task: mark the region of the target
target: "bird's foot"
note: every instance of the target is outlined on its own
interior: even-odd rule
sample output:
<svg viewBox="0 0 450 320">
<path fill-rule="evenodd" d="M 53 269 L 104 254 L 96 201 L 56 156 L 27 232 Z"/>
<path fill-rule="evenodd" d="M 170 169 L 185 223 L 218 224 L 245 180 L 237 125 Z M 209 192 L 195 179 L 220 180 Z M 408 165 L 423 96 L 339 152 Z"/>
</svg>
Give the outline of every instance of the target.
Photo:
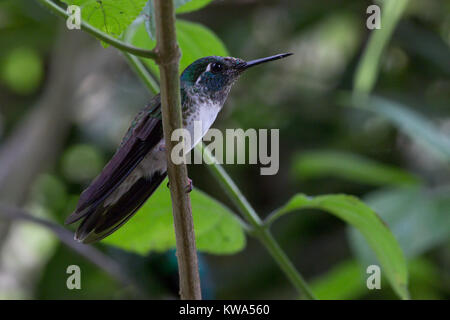
<svg viewBox="0 0 450 320">
<path fill-rule="evenodd" d="M 186 188 L 186 193 L 190 193 L 193 189 L 193 183 L 192 181 L 188 176 L 187 180 L 188 178 L 188 184 Z"/>
<path fill-rule="evenodd" d="M 186 187 L 186 193 L 190 193 L 193 189 L 193 183 L 191 179 L 189 177 L 188 180 L 188 185 Z M 168 188 L 170 188 L 170 182 L 168 182 L 167 185 Z"/>
</svg>

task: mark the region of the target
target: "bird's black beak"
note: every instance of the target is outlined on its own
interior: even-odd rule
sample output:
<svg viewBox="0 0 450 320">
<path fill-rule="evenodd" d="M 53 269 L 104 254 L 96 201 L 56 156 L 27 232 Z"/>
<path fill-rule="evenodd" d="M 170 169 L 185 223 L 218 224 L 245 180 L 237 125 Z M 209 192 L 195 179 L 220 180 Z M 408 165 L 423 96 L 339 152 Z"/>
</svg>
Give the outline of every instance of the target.
<svg viewBox="0 0 450 320">
<path fill-rule="evenodd" d="M 272 56 L 254 60 L 249 61 L 242 64 L 239 68 L 240 71 L 242 71 L 254 66 L 259 65 L 259 64 L 268 62 L 280 59 L 293 55 L 293 53 L 282 53 L 284 54 L 280 54 Z"/>
</svg>

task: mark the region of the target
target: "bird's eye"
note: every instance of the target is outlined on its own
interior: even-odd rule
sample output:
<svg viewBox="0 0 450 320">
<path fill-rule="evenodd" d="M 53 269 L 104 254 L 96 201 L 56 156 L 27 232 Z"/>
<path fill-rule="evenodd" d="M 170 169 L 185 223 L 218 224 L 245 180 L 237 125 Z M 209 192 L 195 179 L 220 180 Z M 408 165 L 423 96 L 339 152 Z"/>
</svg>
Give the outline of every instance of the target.
<svg viewBox="0 0 450 320">
<path fill-rule="evenodd" d="M 212 63 L 210 69 L 211 71 L 215 73 L 220 72 L 222 71 L 224 67 L 222 63 L 216 62 L 217 63 Z"/>
</svg>

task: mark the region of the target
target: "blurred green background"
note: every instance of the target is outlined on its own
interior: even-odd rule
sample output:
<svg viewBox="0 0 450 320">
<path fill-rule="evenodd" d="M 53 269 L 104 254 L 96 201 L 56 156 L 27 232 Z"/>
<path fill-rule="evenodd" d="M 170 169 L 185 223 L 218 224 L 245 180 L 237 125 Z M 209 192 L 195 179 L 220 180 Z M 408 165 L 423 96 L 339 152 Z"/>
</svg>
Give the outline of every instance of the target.
<svg viewBox="0 0 450 320">
<path fill-rule="evenodd" d="M 450 293 L 450 2 L 443 0 L 410 0 L 374 70 L 361 69 L 360 62 L 370 38 L 370 31 L 366 27 L 366 10 L 372 1 L 349 0 L 287 1 L 228 0 L 213 2 L 201 10 L 179 15 L 184 20 L 203 24 L 219 36 L 231 56 L 250 59 L 286 52 L 296 53 L 288 59 L 251 70 L 238 81 L 214 126 L 218 128 L 280 128 L 280 170 L 276 176 L 260 176 L 258 165 L 224 165 L 226 169 L 259 214 L 264 217 L 300 192 L 310 195 L 345 193 L 360 197 L 383 218 L 400 244 L 408 261 L 410 294 L 413 299 L 449 299 Z M 116 49 L 103 47 L 92 37 L 76 30 L 68 32 L 64 23 L 35 2 L 28 0 L 3 0 L 0 6 L 0 202 L 24 208 L 35 216 L 61 224 L 75 206 L 80 193 L 99 172 L 114 152 L 131 120 L 151 96 Z M 64 244 L 48 229 L 34 223 L 3 219 L 0 214 L 0 299 L 60 299 L 177 298 L 177 263 L 173 251 L 134 253 L 102 243 L 86 258 Z M 395 295 L 383 277 L 381 290 L 367 290 L 365 268 L 373 262 L 373 256 L 360 235 L 335 217 L 320 211 L 308 210 L 282 217 L 272 228 L 275 237 L 321 299 L 395 299 Z M 200 253 L 200 267 L 204 298 L 230 299 L 291 299 L 298 295 L 262 246 L 250 236 L 244 248 L 233 254 L 220 255 Z M 191 165 L 188 171 L 194 185 L 233 210 L 234 206 L 203 166 Z M 375 79 L 374 97 L 365 107 L 349 97 L 354 86 Z M 66 267 L 75 264 L 82 269 L 82 290 L 67 290 Z"/>
</svg>

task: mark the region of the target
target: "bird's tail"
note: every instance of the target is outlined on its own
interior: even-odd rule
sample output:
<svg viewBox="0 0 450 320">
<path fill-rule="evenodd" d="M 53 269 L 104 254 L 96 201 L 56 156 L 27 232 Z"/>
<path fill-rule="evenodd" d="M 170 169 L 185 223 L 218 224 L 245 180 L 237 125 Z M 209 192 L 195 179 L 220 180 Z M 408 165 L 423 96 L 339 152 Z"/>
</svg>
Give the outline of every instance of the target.
<svg viewBox="0 0 450 320">
<path fill-rule="evenodd" d="M 125 192 L 112 202 L 103 201 L 90 207 L 83 213 L 84 219 L 78 228 L 75 234 L 75 239 L 84 243 L 91 243 L 101 240 L 115 231 L 132 217 L 137 211 L 158 187 L 165 178 L 167 173 L 156 172 L 150 177 L 141 177 Z M 76 216 L 79 214 L 75 211 L 72 215 Z"/>
</svg>

